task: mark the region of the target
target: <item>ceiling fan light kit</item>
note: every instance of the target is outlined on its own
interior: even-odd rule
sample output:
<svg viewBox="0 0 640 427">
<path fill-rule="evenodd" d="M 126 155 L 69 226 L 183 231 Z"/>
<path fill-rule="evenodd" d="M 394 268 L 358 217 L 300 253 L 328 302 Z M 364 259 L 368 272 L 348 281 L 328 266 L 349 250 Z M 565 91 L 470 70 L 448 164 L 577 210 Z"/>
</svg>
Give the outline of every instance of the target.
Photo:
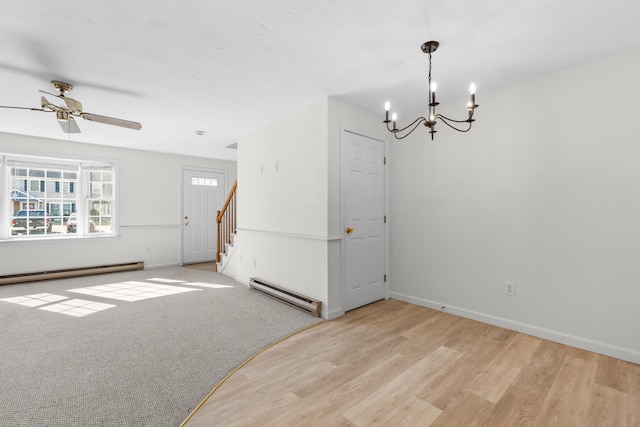
<svg viewBox="0 0 640 427">
<path fill-rule="evenodd" d="M 397 114 L 393 112 L 390 119 L 389 112 L 391 106 L 388 100 L 385 104 L 385 120 L 382 122 L 387 125 L 387 129 L 393 134 L 396 139 L 403 139 L 409 135 L 421 124 L 429 128 L 432 141 L 436 132 L 435 128 L 438 119 L 454 130 L 461 132 L 469 132 L 474 121 L 473 116 L 478 105 L 475 100 L 475 95 L 476 87 L 472 82 L 469 88 L 470 94 L 470 98 L 467 104 L 468 116 L 465 120 L 454 120 L 436 112 L 436 108 L 439 104 L 436 100 L 436 83 L 432 81 L 431 75 L 432 63 L 432 53 L 436 51 L 439 46 L 439 42 L 435 41 L 429 41 L 421 44 L 421 50 L 428 55 L 429 66 L 428 71 L 428 117 L 419 117 L 407 126 L 399 129 L 397 127 Z"/>
<path fill-rule="evenodd" d="M 75 121 L 74 117 L 80 117 L 89 121 L 118 126 L 136 130 L 141 130 L 141 123 L 90 113 L 83 111 L 82 103 L 64 95 L 73 89 L 72 85 L 68 83 L 54 80 L 51 84 L 60 94 L 55 94 L 40 90 L 40 92 L 61 99 L 64 103 L 64 107 L 50 102 L 45 96 L 41 96 L 41 108 L 2 106 L 0 108 L 21 109 L 26 110 L 46 112 L 54 112 L 58 121 L 64 133 L 80 133 L 80 129 Z"/>
</svg>

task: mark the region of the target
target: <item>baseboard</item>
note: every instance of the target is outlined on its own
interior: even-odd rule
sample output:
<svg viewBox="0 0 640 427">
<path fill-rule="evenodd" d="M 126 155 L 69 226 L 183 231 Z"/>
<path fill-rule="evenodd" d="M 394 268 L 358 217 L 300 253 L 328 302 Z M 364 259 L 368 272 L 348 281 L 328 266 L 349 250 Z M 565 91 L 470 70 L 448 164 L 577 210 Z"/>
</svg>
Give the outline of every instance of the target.
<svg viewBox="0 0 640 427">
<path fill-rule="evenodd" d="M 559 343 L 616 358 L 638 364 L 640 364 L 640 352 L 634 350 L 565 333 L 515 321 L 508 319 L 458 307 L 447 304 L 394 292 L 390 292 L 390 298 L 445 312 L 459 316 L 523 333 Z"/>
<path fill-rule="evenodd" d="M 144 261 L 129 262 L 114 264 L 100 265 L 69 268 L 65 268 L 54 270 L 46 270 L 0 276 L 0 285 L 25 283 L 37 281 L 76 277 L 91 275 L 125 271 L 140 270 L 144 269 Z"/>
<path fill-rule="evenodd" d="M 301 293 L 281 286 L 256 277 L 250 277 L 250 288 L 304 311 L 316 317 L 320 317 L 322 309 L 322 302 Z"/>
</svg>

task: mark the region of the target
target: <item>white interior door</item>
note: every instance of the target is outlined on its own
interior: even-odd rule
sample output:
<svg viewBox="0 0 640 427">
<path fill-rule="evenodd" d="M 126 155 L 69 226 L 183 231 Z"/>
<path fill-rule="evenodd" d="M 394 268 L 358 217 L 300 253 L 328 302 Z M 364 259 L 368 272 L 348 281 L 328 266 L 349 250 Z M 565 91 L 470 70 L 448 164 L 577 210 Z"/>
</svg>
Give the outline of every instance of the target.
<svg viewBox="0 0 640 427">
<path fill-rule="evenodd" d="M 216 221 L 217 211 L 222 208 L 226 196 L 225 191 L 226 187 L 225 174 L 216 172 L 183 169 L 183 201 L 182 224 L 182 260 L 184 264 L 211 261 L 215 261 L 217 246 L 217 225 Z"/>
<path fill-rule="evenodd" d="M 344 268 L 343 303 L 345 311 L 359 307 L 386 297 L 386 287 L 384 282 L 385 266 L 385 227 L 384 223 L 385 191 L 384 164 L 384 142 L 344 130 L 342 134 L 343 160 L 344 241 L 343 264 Z"/>
</svg>

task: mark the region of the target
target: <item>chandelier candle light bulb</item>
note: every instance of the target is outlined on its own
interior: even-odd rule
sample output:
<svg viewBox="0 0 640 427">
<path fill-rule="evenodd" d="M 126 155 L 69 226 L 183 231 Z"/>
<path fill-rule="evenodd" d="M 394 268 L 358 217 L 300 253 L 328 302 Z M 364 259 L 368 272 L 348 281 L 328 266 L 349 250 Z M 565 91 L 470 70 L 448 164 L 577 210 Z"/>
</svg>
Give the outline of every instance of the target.
<svg viewBox="0 0 640 427">
<path fill-rule="evenodd" d="M 475 104 L 475 99 L 476 85 L 473 83 L 471 83 L 469 87 L 470 97 L 470 103 L 469 108 L 471 109 L 473 109 L 478 106 L 476 105 Z"/>
<path fill-rule="evenodd" d="M 436 112 L 436 108 L 439 104 L 436 100 L 435 94 L 437 87 L 436 83 L 431 81 L 432 55 L 439 47 L 439 42 L 435 41 L 429 41 L 422 44 L 421 50 L 428 55 L 429 66 L 428 71 L 428 118 L 420 117 L 415 120 L 404 128 L 398 129 L 396 124 L 397 116 L 394 112 L 392 115 L 392 120 L 389 120 L 389 114 L 390 104 L 388 100 L 385 104 L 385 120 L 382 122 L 387 125 L 387 129 L 392 133 L 396 139 L 402 139 L 410 134 L 421 124 L 429 128 L 432 141 L 436 132 L 435 128 L 438 119 L 449 127 L 460 132 L 467 132 L 471 129 L 472 123 L 476 120 L 472 118 L 478 106 L 475 101 L 476 86 L 472 82 L 469 87 L 470 95 L 470 100 L 467 104 L 468 116 L 467 120 L 454 120 Z M 392 127 L 388 124 L 392 122 Z M 463 126 L 466 122 L 466 127 Z"/>
</svg>

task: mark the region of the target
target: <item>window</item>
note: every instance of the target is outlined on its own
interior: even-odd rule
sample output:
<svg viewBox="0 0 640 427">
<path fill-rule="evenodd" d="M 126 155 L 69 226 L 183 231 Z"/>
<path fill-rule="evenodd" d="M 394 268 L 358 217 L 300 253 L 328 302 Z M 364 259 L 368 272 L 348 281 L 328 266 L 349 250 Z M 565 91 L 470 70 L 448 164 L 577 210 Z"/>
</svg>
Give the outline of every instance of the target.
<svg viewBox="0 0 640 427">
<path fill-rule="evenodd" d="M 113 188 L 113 172 L 111 167 L 93 167 L 86 170 L 88 185 L 89 183 L 89 196 L 87 199 L 87 210 L 89 214 L 89 232 L 97 232 L 100 230 L 110 230 L 112 222 Z"/>
<path fill-rule="evenodd" d="M 28 239 L 33 236 L 49 238 L 67 238 L 95 235 L 115 235 L 115 212 L 116 196 L 115 187 L 117 168 L 115 162 L 60 159 L 28 156 L 19 156 L 0 153 L 0 240 Z"/>
<path fill-rule="evenodd" d="M 69 181 L 65 181 L 64 183 L 63 181 L 63 192 L 66 194 L 74 193 L 74 182 Z"/>
<path fill-rule="evenodd" d="M 212 186 L 214 187 L 218 185 L 218 180 L 215 178 L 193 177 L 192 178 L 192 183 L 190 183 L 194 186 Z"/>
<path fill-rule="evenodd" d="M 30 191 L 33 192 L 44 192 L 44 187 L 45 181 L 34 180 L 30 180 Z"/>
</svg>

